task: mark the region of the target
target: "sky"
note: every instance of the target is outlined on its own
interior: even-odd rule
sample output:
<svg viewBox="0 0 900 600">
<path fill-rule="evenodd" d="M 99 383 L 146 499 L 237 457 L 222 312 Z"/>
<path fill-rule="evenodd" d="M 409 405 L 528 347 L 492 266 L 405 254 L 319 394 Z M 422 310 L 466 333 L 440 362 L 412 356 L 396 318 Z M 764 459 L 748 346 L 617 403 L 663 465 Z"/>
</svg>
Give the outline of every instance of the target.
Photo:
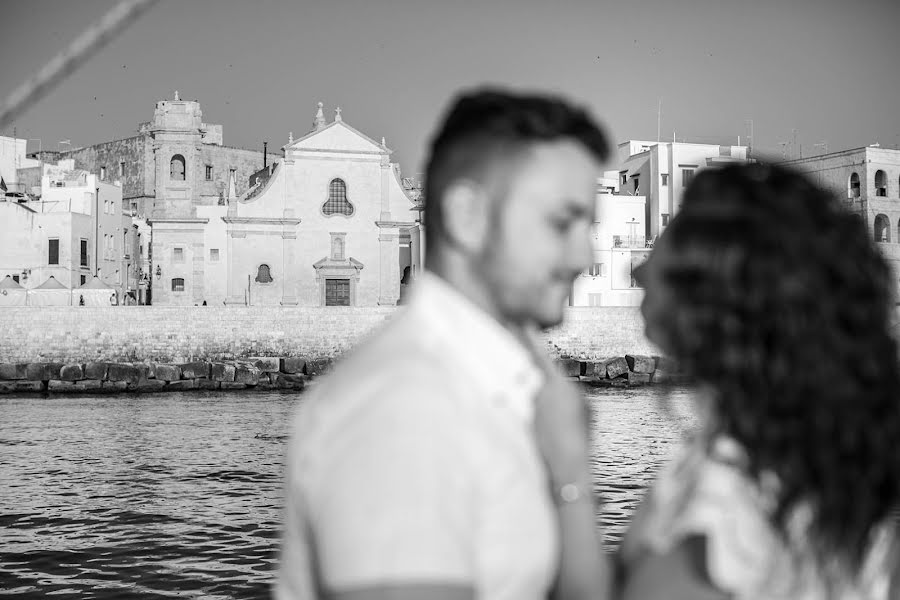
<svg viewBox="0 0 900 600">
<path fill-rule="evenodd" d="M 463 89 L 486 85 L 559 93 L 586 107 L 610 130 L 613 140 L 657 139 L 658 114 L 661 139 L 707 143 L 746 143 L 752 125 L 754 150 L 761 155 L 805 155 L 876 144 L 900 148 L 900 2 L 896 0 L 634 0 L 629 2 L 518 0 L 253 0 L 161 0 L 99 53 L 16 119 L 16 137 L 31 138 L 28 150 L 66 148 L 63 139 L 78 147 L 134 135 L 139 123 L 151 120 L 156 101 L 179 96 L 200 101 L 204 122 L 223 125 L 225 145 L 261 149 L 264 139 L 278 155 L 290 132 L 297 138 L 310 130 L 317 102 L 323 101 L 329 122 L 339 105 L 345 122 L 378 141 L 383 135 L 406 176 L 422 172 L 429 138 L 452 97 Z M 0 0 L 4 25 L 0 43 L 0 96 L 2 100 L 118 2 L 110 0 Z"/>
</svg>

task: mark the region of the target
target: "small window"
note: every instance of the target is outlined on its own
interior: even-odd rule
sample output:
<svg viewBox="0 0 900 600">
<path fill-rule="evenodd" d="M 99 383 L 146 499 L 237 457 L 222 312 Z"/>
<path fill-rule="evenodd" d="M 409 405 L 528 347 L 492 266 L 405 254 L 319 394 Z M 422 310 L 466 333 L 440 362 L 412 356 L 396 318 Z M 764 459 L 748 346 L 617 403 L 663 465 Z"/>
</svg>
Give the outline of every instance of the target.
<svg viewBox="0 0 900 600">
<path fill-rule="evenodd" d="M 102 180 L 106 180 L 107 176 L 107 169 L 105 166 L 101 166 L 100 169 L 100 179 Z"/>
<path fill-rule="evenodd" d="M 682 181 L 683 187 L 687 187 L 690 183 L 694 175 L 694 169 L 682 169 Z"/>
<path fill-rule="evenodd" d="M 329 185 L 328 198 L 322 208 L 323 212 L 327 215 L 340 214 L 347 216 L 351 216 L 354 212 L 354 208 L 347 198 L 346 183 L 341 179 L 337 178 L 332 180 Z"/>
<path fill-rule="evenodd" d="M 859 175 L 855 172 L 853 172 L 850 177 L 849 182 L 848 197 L 852 199 L 860 197 L 860 180 Z"/>
<path fill-rule="evenodd" d="M 661 222 L 662 226 L 668 226 L 670 218 L 669 214 L 662 213 L 664 214 L 661 214 Z"/>
<path fill-rule="evenodd" d="M 184 278 L 173 278 L 171 281 L 171 292 L 184 292 Z"/>
<path fill-rule="evenodd" d="M 345 259 L 345 242 L 343 233 L 331 233 L 331 260 L 342 261 Z"/>
<path fill-rule="evenodd" d="M 213 167 L 210 165 L 206 165 L 205 170 L 205 179 L 208 181 L 212 180 L 213 171 Z"/>
<path fill-rule="evenodd" d="M 84 239 L 80 239 L 80 267 L 88 267 L 88 240 Z"/>
<path fill-rule="evenodd" d="M 633 194 L 637 194 L 640 188 L 639 180 L 639 176 L 635 175 L 632 179 L 633 187 Z"/>
<path fill-rule="evenodd" d="M 878 169 L 875 174 L 875 188 L 876 196 L 881 197 L 887 197 L 887 179 L 885 171 Z"/>
<path fill-rule="evenodd" d="M 625 185 L 627 184 L 627 180 L 628 174 L 627 176 L 627 171 L 622 171 L 624 172 L 620 172 L 620 185 Z"/>
<path fill-rule="evenodd" d="M 325 306 L 350 306 L 350 280 L 345 278 L 340 279 L 326 279 L 325 284 Z"/>
<path fill-rule="evenodd" d="M 214 249 L 210 249 L 210 254 L 209 258 L 210 262 L 219 262 L 219 249 L 218 249 L 212 248 Z"/>
<path fill-rule="evenodd" d="M 668 173 L 665 173 L 661 174 L 661 185 L 663 186 L 667 186 L 668 184 L 669 175 Z"/>
<path fill-rule="evenodd" d="M 109 203 L 109 214 L 114 215 L 115 213 L 115 204 L 113 200 L 110 200 Z"/>
<path fill-rule="evenodd" d="M 59 265 L 59 239 L 48 239 L 48 265 Z"/>
<path fill-rule="evenodd" d="M 170 180 L 177 181 L 185 181 L 186 177 L 185 159 L 181 154 L 175 154 L 170 161 Z"/>
<path fill-rule="evenodd" d="M 137 201 L 131 201 L 131 211 L 136 214 L 138 209 L 138 205 Z"/>
<path fill-rule="evenodd" d="M 184 263 L 184 248 L 177 247 L 173 249 L 173 263 Z"/>
<path fill-rule="evenodd" d="M 12 278 L 14 282 L 19 283 L 20 281 L 20 276 L 18 275 L 12 275 Z"/>
<path fill-rule="evenodd" d="M 605 263 L 594 263 L 589 269 L 589 275 L 594 277 L 599 276 L 605 276 Z"/>
<path fill-rule="evenodd" d="M 119 162 L 119 176 L 120 178 L 124 178 L 125 174 L 125 162 Z"/>
<path fill-rule="evenodd" d="M 86 282 L 86 276 L 84 275 L 80 275 L 80 285 L 84 285 Z"/>
<path fill-rule="evenodd" d="M 273 280 L 271 276 L 270 267 L 266 264 L 261 264 L 258 268 L 258 272 L 255 281 L 259 283 L 267 284 L 272 282 Z"/>
<path fill-rule="evenodd" d="M 104 200 L 104 214 L 109 214 L 109 202 L 108 200 Z"/>
</svg>

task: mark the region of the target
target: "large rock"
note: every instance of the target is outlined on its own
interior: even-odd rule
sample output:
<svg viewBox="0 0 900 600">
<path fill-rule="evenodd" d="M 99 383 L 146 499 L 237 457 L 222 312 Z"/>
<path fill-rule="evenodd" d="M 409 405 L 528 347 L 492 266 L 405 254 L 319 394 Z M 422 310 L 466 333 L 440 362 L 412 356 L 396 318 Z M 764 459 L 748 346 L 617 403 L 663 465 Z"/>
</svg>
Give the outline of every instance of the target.
<svg viewBox="0 0 900 600">
<path fill-rule="evenodd" d="M 139 382 L 127 384 L 127 390 L 132 392 L 141 393 L 159 392 L 165 389 L 167 385 L 165 381 L 154 379 L 141 379 Z"/>
<path fill-rule="evenodd" d="M 306 359 L 306 371 L 308 375 L 315 376 L 322 375 L 329 371 L 332 365 L 332 360 L 327 358 L 318 358 L 314 359 Z"/>
<path fill-rule="evenodd" d="M 68 364 L 63 366 L 60 372 L 60 379 L 66 381 L 76 381 L 84 378 L 84 372 L 81 364 Z"/>
<path fill-rule="evenodd" d="M 197 381 L 207 381 L 209 380 L 197 379 L 189 379 L 185 380 L 170 381 L 166 387 L 167 390 L 181 391 L 188 390 L 195 390 L 199 388 Z"/>
<path fill-rule="evenodd" d="M 107 371 L 107 380 L 111 381 L 124 382 L 131 384 L 137 384 L 142 378 L 142 373 L 140 369 L 130 364 L 118 363 L 109 363 Z"/>
<path fill-rule="evenodd" d="M 236 368 L 234 365 L 223 363 L 213 363 L 211 367 L 211 379 L 218 382 L 233 382 L 235 379 Z"/>
<path fill-rule="evenodd" d="M 104 362 L 90 362 L 85 365 L 84 376 L 86 379 L 101 380 L 105 380 L 107 377 L 108 367 L 108 363 Z"/>
<path fill-rule="evenodd" d="M 210 363 L 203 361 L 196 361 L 179 365 L 181 369 L 181 375 L 182 379 L 210 378 Z"/>
<path fill-rule="evenodd" d="M 247 385 L 243 383 L 233 382 L 222 382 L 218 384 L 220 385 L 220 389 L 225 390 L 246 389 Z"/>
<path fill-rule="evenodd" d="M 280 369 L 280 357 L 249 357 L 247 360 L 251 362 L 256 368 L 265 373 L 272 372 L 278 372 Z"/>
<path fill-rule="evenodd" d="M 606 360 L 601 364 L 605 364 L 606 374 L 609 379 L 613 379 L 629 372 L 627 360 L 623 357 L 615 357 Z"/>
<path fill-rule="evenodd" d="M 44 383 L 41 381 L 30 381 L 21 380 L 12 382 L 15 387 L 15 392 L 41 392 L 45 391 Z"/>
<path fill-rule="evenodd" d="M 220 382 L 208 379 L 199 379 L 195 380 L 199 390 L 216 390 L 220 388 Z"/>
<path fill-rule="evenodd" d="M 73 381 L 49 380 L 48 383 L 48 388 L 47 388 L 49 392 L 70 392 L 75 391 L 75 384 Z"/>
<path fill-rule="evenodd" d="M 36 363 L 29 363 L 26 368 L 26 375 L 28 380 L 35 381 L 39 381 L 60 380 L 60 372 L 63 366 L 63 363 L 38 362 Z"/>
<path fill-rule="evenodd" d="M 568 377 L 577 377 L 581 375 L 582 363 L 577 360 L 569 358 L 562 358 L 555 361 L 562 375 Z"/>
<path fill-rule="evenodd" d="M 260 370 L 253 366 L 241 364 L 236 367 L 234 382 L 249 385 L 257 385 L 259 382 Z M 233 389 L 223 386 L 222 386 L 222 389 Z M 229 382 L 221 382 L 225 384 Z"/>
<path fill-rule="evenodd" d="M 103 381 L 95 379 L 83 379 L 75 382 L 75 391 L 82 393 L 96 393 L 104 391 L 103 385 Z"/>
<path fill-rule="evenodd" d="M 650 383 L 651 378 L 651 374 L 647 373 L 641 373 L 629 372 L 627 375 L 627 380 L 629 385 L 641 385 Z"/>
<path fill-rule="evenodd" d="M 177 381 L 181 379 L 182 372 L 180 367 L 178 365 L 166 364 L 156 364 L 156 379 L 169 382 Z"/>
<path fill-rule="evenodd" d="M 102 382 L 102 389 L 106 392 L 122 392 L 126 391 L 128 387 L 128 383 L 125 381 L 111 381 L 107 380 Z"/>
<path fill-rule="evenodd" d="M 283 357 L 280 361 L 280 372 L 288 374 L 302 374 L 306 372 L 306 359 L 299 357 Z"/>
<path fill-rule="evenodd" d="M 15 364 L 11 363 L 0 364 L 0 380 L 23 380 L 27 378 L 27 363 L 19 363 Z"/>
<path fill-rule="evenodd" d="M 655 369 L 655 362 L 653 358 L 649 356 L 639 355 L 626 355 L 625 358 L 630 371 L 636 373 L 651 374 Z"/>
</svg>

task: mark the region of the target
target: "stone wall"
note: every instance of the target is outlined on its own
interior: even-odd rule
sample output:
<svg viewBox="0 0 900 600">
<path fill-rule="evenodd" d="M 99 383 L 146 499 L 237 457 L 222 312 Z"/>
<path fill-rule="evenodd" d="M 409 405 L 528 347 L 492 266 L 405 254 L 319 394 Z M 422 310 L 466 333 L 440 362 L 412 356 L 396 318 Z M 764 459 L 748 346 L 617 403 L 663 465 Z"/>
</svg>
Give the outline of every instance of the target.
<svg viewBox="0 0 900 600">
<path fill-rule="evenodd" d="M 141 306 L 75 307 L 0 307 L 0 363 L 39 362 L 139 361 L 144 360 L 180 362 L 197 359 L 224 360 L 252 356 L 300 356 L 318 358 L 336 358 L 389 318 L 397 309 L 386 307 L 355 308 L 267 307 L 173 307 Z M 629 354 L 658 355 L 659 351 L 644 338 L 642 321 L 637 307 L 570 308 L 564 325 L 544 335 L 549 347 L 558 355 L 587 360 L 597 360 Z"/>
</svg>

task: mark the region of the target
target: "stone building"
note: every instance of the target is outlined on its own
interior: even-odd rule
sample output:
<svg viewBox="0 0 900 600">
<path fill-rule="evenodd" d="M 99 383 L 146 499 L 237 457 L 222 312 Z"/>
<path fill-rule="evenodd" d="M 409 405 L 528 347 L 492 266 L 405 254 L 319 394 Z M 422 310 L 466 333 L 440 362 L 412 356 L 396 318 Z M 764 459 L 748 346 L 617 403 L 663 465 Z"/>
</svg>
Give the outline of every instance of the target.
<svg viewBox="0 0 900 600">
<path fill-rule="evenodd" d="M 680 142 L 657 142 L 630 140 L 618 145 L 620 194 L 646 196 L 645 227 L 644 235 L 651 240 L 655 239 L 679 210 L 683 191 L 696 173 L 701 169 L 739 162 L 748 162 L 748 146 L 726 146 Z"/>
<path fill-rule="evenodd" d="M 48 151 L 33 153 L 28 156 L 48 162 L 56 162 L 60 159 L 74 159 L 75 167 L 98 175 L 100 181 L 121 183 L 125 208 L 135 215 L 166 218 L 191 214 L 194 206 L 215 204 L 222 201 L 230 178 L 234 176 L 237 194 L 243 193 L 249 188 L 251 176 L 264 167 L 264 152 L 224 146 L 222 125 L 204 123 L 199 101 L 181 100 L 176 92 L 173 100 L 158 101 L 151 121 L 139 125 L 137 135 L 62 152 Z M 34 175 L 25 170 L 20 170 L 21 179 L 34 181 Z"/>
<path fill-rule="evenodd" d="M 330 306 L 369 306 L 397 304 L 402 276 L 413 277 L 421 267 L 421 239 L 415 195 L 401 179 L 398 166 L 390 162 L 391 150 L 343 122 L 339 107 L 332 122 L 327 124 L 320 102 L 310 133 L 295 140 L 292 133 L 278 163 L 264 171 L 245 194 L 231 179 L 222 204 L 210 202 L 195 204 L 180 188 L 189 186 L 163 172 L 164 210 L 153 215 L 154 305 L 224 304 Z M 198 164 L 187 144 L 183 149 L 172 143 L 167 148 L 183 156 L 186 164 Z M 170 173 L 181 174 L 179 164 Z"/>
<path fill-rule="evenodd" d="M 42 183 L 39 196 L 20 197 L 6 196 L 0 202 L 0 279 L 7 275 L 27 289 L 35 288 L 48 280 L 50 276 L 68 288 L 76 288 L 86 283 L 96 274 L 104 284 L 117 291 L 117 299 L 121 299 L 128 286 L 128 274 L 133 265 L 126 249 L 132 227 L 131 215 L 122 211 L 122 190 L 118 185 L 100 181 L 96 175 L 75 167 L 71 158 L 56 165 L 44 164 Z"/>
<path fill-rule="evenodd" d="M 891 264 L 900 292 L 900 150 L 869 146 L 824 154 L 806 158 L 786 161 L 782 164 L 794 167 L 805 172 L 820 185 L 831 190 L 844 200 L 846 207 L 862 219 L 879 248 Z"/>
</svg>

